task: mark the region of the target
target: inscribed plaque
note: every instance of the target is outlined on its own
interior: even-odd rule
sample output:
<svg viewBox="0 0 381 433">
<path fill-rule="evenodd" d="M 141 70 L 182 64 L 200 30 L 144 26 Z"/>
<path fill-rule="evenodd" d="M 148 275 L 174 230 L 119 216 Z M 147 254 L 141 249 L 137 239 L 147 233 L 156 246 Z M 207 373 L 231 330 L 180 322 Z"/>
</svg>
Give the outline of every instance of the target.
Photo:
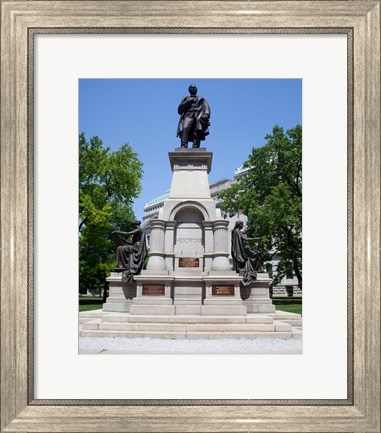
<svg viewBox="0 0 381 433">
<path fill-rule="evenodd" d="M 179 258 L 179 267 L 199 267 L 199 258 L 189 257 L 183 257 Z"/>
<path fill-rule="evenodd" d="M 234 296 L 234 286 L 232 285 L 221 286 L 219 285 L 213 285 L 212 288 L 212 295 L 215 296 Z"/>
<path fill-rule="evenodd" d="M 142 291 L 142 295 L 155 296 L 161 295 L 165 295 L 165 285 L 163 284 L 143 284 Z"/>
</svg>

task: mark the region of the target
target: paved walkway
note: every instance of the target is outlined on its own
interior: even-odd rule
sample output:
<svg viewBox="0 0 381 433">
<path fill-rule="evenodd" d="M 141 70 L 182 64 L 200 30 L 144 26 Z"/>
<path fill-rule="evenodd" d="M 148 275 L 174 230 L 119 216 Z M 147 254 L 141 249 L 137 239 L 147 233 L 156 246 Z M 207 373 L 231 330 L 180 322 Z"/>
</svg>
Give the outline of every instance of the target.
<svg viewBox="0 0 381 433">
<path fill-rule="evenodd" d="M 302 354 L 302 339 L 289 339 L 285 340 L 275 339 L 220 339 L 186 340 L 178 339 L 174 340 L 170 339 L 134 338 L 113 337 L 79 337 L 79 353 L 82 354 L 219 354 Z"/>
</svg>

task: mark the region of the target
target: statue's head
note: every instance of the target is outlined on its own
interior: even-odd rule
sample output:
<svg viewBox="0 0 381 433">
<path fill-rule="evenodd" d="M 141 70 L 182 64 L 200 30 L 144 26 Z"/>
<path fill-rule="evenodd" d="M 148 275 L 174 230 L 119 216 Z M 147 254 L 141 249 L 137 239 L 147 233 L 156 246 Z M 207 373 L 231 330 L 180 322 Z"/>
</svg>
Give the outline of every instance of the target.
<svg viewBox="0 0 381 433">
<path fill-rule="evenodd" d="M 195 96 L 197 95 L 197 92 L 198 90 L 196 86 L 197 85 L 191 84 L 188 89 L 188 90 L 190 94 L 190 95 Z"/>
<path fill-rule="evenodd" d="M 139 227 L 141 224 L 142 223 L 138 220 L 136 220 L 132 222 L 132 225 L 135 227 Z"/>
<path fill-rule="evenodd" d="M 244 224 L 243 221 L 237 220 L 235 224 L 235 229 L 242 229 Z"/>
</svg>

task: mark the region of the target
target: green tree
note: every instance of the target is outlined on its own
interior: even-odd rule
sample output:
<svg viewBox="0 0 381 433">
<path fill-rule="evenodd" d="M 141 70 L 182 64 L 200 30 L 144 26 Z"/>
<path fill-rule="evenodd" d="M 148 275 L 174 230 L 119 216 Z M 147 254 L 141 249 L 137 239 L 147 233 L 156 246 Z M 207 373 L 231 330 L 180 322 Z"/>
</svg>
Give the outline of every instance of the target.
<svg viewBox="0 0 381 433">
<path fill-rule="evenodd" d="M 301 236 L 302 224 L 302 128 L 300 124 L 285 132 L 281 126 L 274 126 L 272 133 L 266 136 L 267 143 L 261 147 L 253 149 L 243 167 L 248 169 L 246 175 L 239 176 L 231 187 L 220 194 L 223 201 L 222 208 L 231 215 L 240 212 L 248 216 L 248 235 L 262 237 L 257 246 L 263 261 L 269 260 L 272 256 L 277 255 L 280 259 L 274 284 L 278 283 L 283 277 L 293 271 L 298 279 L 298 284 L 302 288 L 302 240 Z"/>
<path fill-rule="evenodd" d="M 97 137 L 92 137 L 88 142 L 82 132 L 79 137 L 79 254 L 80 288 L 92 290 L 97 290 L 105 286 L 105 279 L 115 265 L 115 249 L 109 237 L 110 233 L 115 229 L 130 230 L 130 224 L 135 218 L 132 208 L 133 199 L 137 197 L 141 190 L 140 181 L 143 175 L 142 164 L 129 144 L 123 144 L 117 151 L 111 152 L 109 148 L 103 147 L 102 141 Z"/>
</svg>

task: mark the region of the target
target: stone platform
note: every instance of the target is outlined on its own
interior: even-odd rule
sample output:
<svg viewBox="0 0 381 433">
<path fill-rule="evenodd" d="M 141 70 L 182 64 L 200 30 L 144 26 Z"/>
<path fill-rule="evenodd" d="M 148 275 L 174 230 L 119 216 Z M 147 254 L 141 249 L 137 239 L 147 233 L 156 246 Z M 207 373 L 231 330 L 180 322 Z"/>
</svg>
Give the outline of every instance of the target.
<svg viewBox="0 0 381 433">
<path fill-rule="evenodd" d="M 252 339 L 256 338 L 275 339 L 282 339 L 301 338 L 301 315 L 279 311 L 271 314 L 264 314 L 252 313 L 245 316 L 181 315 L 135 315 L 127 313 L 110 313 L 100 312 L 88 312 L 80 313 L 80 336 L 87 337 L 91 336 L 98 337 L 155 338 L 178 339 L 234 339 L 239 338 Z"/>
</svg>

